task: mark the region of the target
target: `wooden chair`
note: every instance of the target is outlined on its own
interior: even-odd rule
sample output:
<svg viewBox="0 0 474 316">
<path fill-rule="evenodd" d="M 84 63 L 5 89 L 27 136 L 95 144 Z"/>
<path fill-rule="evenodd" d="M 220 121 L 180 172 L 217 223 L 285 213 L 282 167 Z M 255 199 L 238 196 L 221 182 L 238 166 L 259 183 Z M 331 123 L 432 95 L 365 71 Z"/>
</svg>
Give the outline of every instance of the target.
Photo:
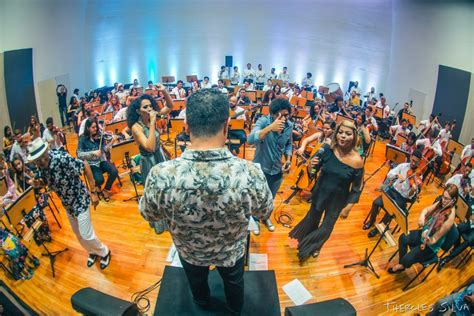
<svg viewBox="0 0 474 316">
<path fill-rule="evenodd" d="M 402 119 L 406 119 L 408 122 L 410 124 L 414 126 L 416 125 L 416 116 L 408 113 L 403 112 L 402 115 Z"/>
<path fill-rule="evenodd" d="M 179 146 L 183 146 L 185 147 L 190 144 L 190 142 L 180 141 L 177 140 L 177 136 L 181 133 L 185 131 L 185 121 L 182 119 L 171 119 L 170 122 L 170 133 L 173 133 L 174 137 L 174 153 L 176 158 L 177 156 L 177 147 Z"/>
<path fill-rule="evenodd" d="M 6 177 L 2 178 L 4 179 L 0 179 L 0 196 L 4 196 L 8 191 L 8 186 L 6 181 Z"/>
<path fill-rule="evenodd" d="M 302 97 L 298 97 L 297 106 L 300 107 L 305 107 L 307 103 L 308 100 L 306 98 Z"/>
<path fill-rule="evenodd" d="M 98 116 L 98 120 L 101 121 L 105 122 L 107 124 L 111 121 L 113 120 L 113 112 L 108 112 Z"/>
<path fill-rule="evenodd" d="M 262 106 L 261 109 L 260 114 L 262 115 L 266 115 L 270 114 L 269 106 Z"/>
<path fill-rule="evenodd" d="M 265 92 L 262 90 L 256 90 L 256 95 L 258 100 L 263 100 L 263 99 Z"/>
<path fill-rule="evenodd" d="M 252 103 L 256 103 L 257 101 L 257 91 L 246 91 L 248 97 Z"/>
<path fill-rule="evenodd" d="M 240 130 L 244 131 L 245 123 L 247 121 L 240 119 L 231 119 L 229 125 L 229 131 L 232 130 Z M 234 145 L 240 145 L 240 139 L 236 138 L 233 138 L 229 137 L 226 141 L 227 146 Z M 243 145 L 243 157 L 245 160 L 246 150 L 246 142 L 244 142 Z"/>
<path fill-rule="evenodd" d="M 123 129 L 127 127 L 127 120 L 121 120 L 123 121 L 118 121 L 108 124 L 105 125 L 105 131 L 114 133 L 115 134 L 119 134 Z"/>
<path fill-rule="evenodd" d="M 229 87 L 227 86 L 231 86 L 231 82 L 230 79 L 223 79 L 223 82 L 224 86 Z"/>
</svg>

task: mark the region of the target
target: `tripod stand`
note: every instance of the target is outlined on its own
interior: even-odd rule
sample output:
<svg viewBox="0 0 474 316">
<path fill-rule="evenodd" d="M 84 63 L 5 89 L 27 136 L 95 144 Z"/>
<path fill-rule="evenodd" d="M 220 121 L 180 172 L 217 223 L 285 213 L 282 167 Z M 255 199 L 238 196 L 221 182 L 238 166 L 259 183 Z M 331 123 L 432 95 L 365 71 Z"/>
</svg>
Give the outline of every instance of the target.
<svg viewBox="0 0 474 316">
<path fill-rule="evenodd" d="M 130 174 L 130 179 L 133 185 L 134 189 L 135 195 L 129 198 L 122 200 L 125 202 L 132 200 L 134 200 L 137 202 L 138 202 L 141 196 L 138 192 L 136 185 L 136 183 L 133 177 L 133 167 L 131 164 L 131 160 L 128 152 L 125 153 L 125 158 L 127 167 L 130 171 L 129 176 Z"/>
<path fill-rule="evenodd" d="M 43 255 L 41 256 L 45 256 L 49 258 L 52 271 L 52 275 L 54 279 L 55 275 L 55 265 L 54 267 L 56 256 L 68 250 L 68 248 L 67 247 L 61 250 L 57 251 L 50 252 L 49 250 L 44 243 L 43 241 L 42 244 L 42 245 L 46 252 L 41 254 Z"/>
</svg>

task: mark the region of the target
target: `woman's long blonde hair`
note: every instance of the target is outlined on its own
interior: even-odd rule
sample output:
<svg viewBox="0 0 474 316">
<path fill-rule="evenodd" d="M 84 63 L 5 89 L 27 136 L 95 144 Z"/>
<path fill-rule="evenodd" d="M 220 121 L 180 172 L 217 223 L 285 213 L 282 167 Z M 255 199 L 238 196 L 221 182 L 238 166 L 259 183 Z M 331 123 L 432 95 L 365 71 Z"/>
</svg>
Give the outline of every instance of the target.
<svg viewBox="0 0 474 316">
<path fill-rule="evenodd" d="M 339 131 L 342 126 L 349 128 L 352 130 L 354 138 L 351 144 L 351 150 L 355 150 L 358 140 L 358 130 L 355 124 L 351 121 L 347 120 L 344 120 L 338 124 L 333 134 L 331 148 L 333 149 L 337 146 L 337 140 L 336 138 Z"/>
</svg>

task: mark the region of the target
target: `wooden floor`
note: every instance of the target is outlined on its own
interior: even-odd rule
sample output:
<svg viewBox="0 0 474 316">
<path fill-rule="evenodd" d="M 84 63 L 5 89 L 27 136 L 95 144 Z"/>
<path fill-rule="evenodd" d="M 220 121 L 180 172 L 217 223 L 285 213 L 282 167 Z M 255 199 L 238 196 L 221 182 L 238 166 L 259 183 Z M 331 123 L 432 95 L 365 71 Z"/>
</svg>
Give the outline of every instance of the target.
<svg viewBox="0 0 474 316">
<path fill-rule="evenodd" d="M 261 236 L 251 236 L 251 253 L 268 253 L 268 269 L 275 270 L 282 313 L 285 307 L 294 305 L 281 287 L 297 277 L 314 297 L 309 303 L 341 297 L 347 299 L 357 310 L 359 315 L 400 314 L 403 308 L 405 314 L 426 313 L 426 308 L 451 291 L 474 274 L 474 265 L 471 261 L 460 270 L 454 268 L 459 258 L 438 273 L 434 272 L 424 283 L 403 293 L 402 288 L 419 267 L 412 268 L 401 274 L 394 276 L 386 272 L 388 259 L 396 249 L 382 242 L 372 257 L 374 268 L 382 276 L 378 279 L 362 267 L 343 269 L 344 265 L 363 259 L 365 248 L 371 249 L 376 242 L 376 238 L 369 239 L 361 227 L 373 200 L 379 194 L 374 190 L 379 187 L 388 169 L 384 168 L 367 183 L 359 202 L 353 209 L 348 219 L 338 221 L 331 237 L 324 247 L 318 259 L 310 259 L 301 265 L 296 256 L 296 244 L 287 237 L 289 229 L 276 224 L 276 231 L 271 233 L 262 228 Z M 169 232 L 157 236 L 139 214 L 136 201 L 123 202 L 122 200 L 133 195 L 133 189 L 127 177 L 123 177 L 124 185 L 109 203 L 102 202 L 92 214 L 94 228 L 99 238 L 109 246 L 112 252 L 112 264 L 103 272 L 97 265 L 91 268 L 86 267 L 87 254 L 80 246 L 75 238 L 62 208 L 60 218 L 63 226 L 60 230 L 54 221 L 50 221 L 54 241 L 48 246 L 52 251 L 68 247 L 69 251 L 59 256 L 56 262 L 56 278 L 52 279 L 50 265 L 46 258 L 42 256 L 40 265 L 31 281 L 5 281 L 27 304 L 41 314 L 56 315 L 74 314 L 69 300 L 73 293 L 84 287 L 91 287 L 130 301 L 132 293 L 143 290 L 161 278 L 166 262 L 166 255 L 172 243 Z M 297 196 L 287 206 L 281 202 L 289 195 L 294 178 L 286 177 L 275 201 L 275 211 L 283 210 L 293 215 L 295 224 L 305 215 L 309 208 L 308 204 Z M 440 190 L 435 183 L 426 186 L 419 202 L 414 205 L 409 219 L 410 227 L 415 228 L 420 209 L 431 203 Z M 385 144 L 378 142 L 374 154 L 368 158 L 365 171 L 370 174 L 383 163 Z M 158 290 L 154 290 L 149 296 L 152 305 L 149 314 L 154 310 Z M 70 152 L 75 152 L 76 141 L 73 136 L 69 138 Z M 33 243 L 28 245 L 33 253 L 39 254 L 41 250 Z M 247 149 L 247 159 L 253 155 L 253 149 Z"/>
</svg>

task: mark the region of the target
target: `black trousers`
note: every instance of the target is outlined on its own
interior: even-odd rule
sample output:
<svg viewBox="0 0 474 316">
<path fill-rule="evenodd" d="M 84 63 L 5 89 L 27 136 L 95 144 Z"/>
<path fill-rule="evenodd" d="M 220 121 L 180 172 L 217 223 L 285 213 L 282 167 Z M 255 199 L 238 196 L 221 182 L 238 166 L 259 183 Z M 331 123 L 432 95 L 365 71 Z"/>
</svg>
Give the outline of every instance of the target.
<svg viewBox="0 0 474 316">
<path fill-rule="evenodd" d="M 241 142 L 238 144 L 230 144 L 229 147 L 231 151 L 236 151 L 237 155 L 239 153 L 239 149 L 247 140 L 246 134 L 244 130 L 229 130 L 228 133 L 228 139 L 237 139 Z"/>
<path fill-rule="evenodd" d="M 423 251 L 420 247 L 421 243 L 422 244 L 421 240 L 422 230 L 414 230 L 410 231 L 408 235 L 402 234 L 399 238 L 398 247 L 399 245 L 399 263 L 403 265 L 406 269 L 410 267 L 416 263 L 421 263 L 426 261 L 432 258 L 436 255 L 428 245 Z M 410 252 L 408 252 L 408 247 L 410 247 Z"/>
<path fill-rule="evenodd" d="M 106 181 L 105 188 L 106 190 L 110 190 L 114 182 L 118 177 L 118 171 L 115 165 L 108 161 L 102 161 L 99 166 L 91 166 L 91 168 L 95 182 L 97 187 L 101 187 L 104 182 L 104 178 L 103 174 L 104 172 L 108 174 L 107 183 Z"/>
<path fill-rule="evenodd" d="M 453 249 L 450 254 L 446 258 L 447 263 L 460 254 L 467 248 L 470 246 L 474 246 L 474 229 L 472 228 L 471 227 L 469 222 L 465 222 L 460 224 L 459 224 L 457 228 L 459 232 L 459 238 L 455 244 Z M 464 234 L 464 238 L 461 237 L 462 234 Z"/>
<path fill-rule="evenodd" d="M 370 216 L 369 221 L 371 223 L 375 223 L 377 217 L 380 211 L 380 208 L 384 207 L 383 202 L 382 195 L 378 196 L 373 202 L 370 212 Z M 395 202 L 401 209 L 406 211 L 406 209 L 407 199 L 402 196 L 399 192 L 393 189 L 389 189 L 388 193 L 387 191 L 388 196 L 392 198 Z M 386 224 L 389 222 L 389 218 L 390 218 L 388 214 L 386 214 L 382 220 L 383 223 Z"/>
<path fill-rule="evenodd" d="M 242 309 L 244 301 L 244 272 L 245 256 L 236 261 L 234 267 L 216 267 L 224 283 L 224 290 L 228 305 L 235 313 L 240 313 Z M 208 283 L 209 266 L 198 266 L 190 264 L 180 257 L 195 303 L 204 307 L 209 302 L 210 298 L 210 291 Z"/>
</svg>

